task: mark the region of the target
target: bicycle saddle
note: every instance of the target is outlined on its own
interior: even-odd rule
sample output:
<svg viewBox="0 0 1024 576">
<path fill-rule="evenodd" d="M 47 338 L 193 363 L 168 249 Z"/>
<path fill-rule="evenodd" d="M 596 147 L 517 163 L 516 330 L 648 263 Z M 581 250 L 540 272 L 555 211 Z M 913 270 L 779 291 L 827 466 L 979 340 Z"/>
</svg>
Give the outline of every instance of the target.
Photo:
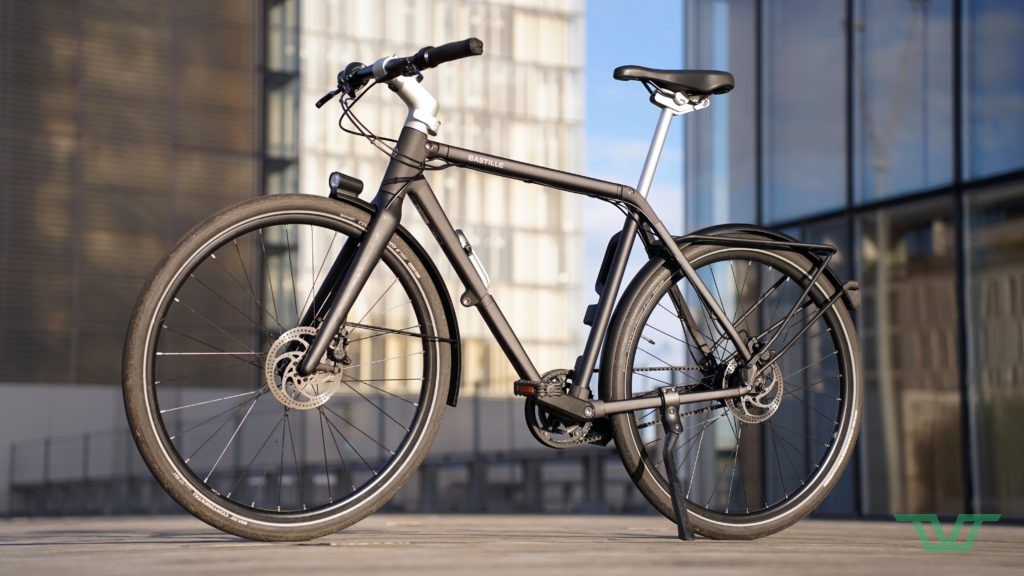
<svg viewBox="0 0 1024 576">
<path fill-rule="evenodd" d="M 645 80 L 651 82 L 660 88 L 674 92 L 681 92 L 689 96 L 703 97 L 715 94 L 725 94 L 734 88 L 734 79 L 732 74 L 727 72 L 714 70 L 661 70 L 632 65 L 618 67 L 614 70 L 613 77 L 618 80 Z"/>
</svg>

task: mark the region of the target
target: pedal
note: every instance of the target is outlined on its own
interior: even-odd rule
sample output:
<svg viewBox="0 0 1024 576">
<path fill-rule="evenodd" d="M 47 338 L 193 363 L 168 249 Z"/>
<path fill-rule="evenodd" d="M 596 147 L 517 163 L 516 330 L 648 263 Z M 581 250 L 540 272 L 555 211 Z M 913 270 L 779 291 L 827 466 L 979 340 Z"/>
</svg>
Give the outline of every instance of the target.
<svg viewBox="0 0 1024 576">
<path fill-rule="evenodd" d="M 516 395 L 536 398 L 541 397 L 559 396 L 564 394 L 564 383 L 555 381 L 551 382 L 519 380 L 514 383 L 514 394 Z"/>
</svg>

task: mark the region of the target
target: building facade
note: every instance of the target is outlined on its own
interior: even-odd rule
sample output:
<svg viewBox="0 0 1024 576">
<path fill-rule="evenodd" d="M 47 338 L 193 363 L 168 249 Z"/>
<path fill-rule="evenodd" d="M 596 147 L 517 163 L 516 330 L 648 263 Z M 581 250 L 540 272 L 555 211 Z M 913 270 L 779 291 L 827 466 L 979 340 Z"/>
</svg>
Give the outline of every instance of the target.
<svg viewBox="0 0 1024 576">
<path fill-rule="evenodd" d="M 364 180 L 364 199 L 373 197 L 388 160 L 368 142 L 338 129 L 339 106 L 334 103 L 318 111 L 310 104 L 335 85 L 337 73 L 352 61 L 369 63 L 388 54 L 412 54 L 420 48 L 475 36 L 484 41 L 484 54 L 425 71 L 423 83 L 440 102 L 438 141 L 571 172 L 583 170 L 583 2 L 535 0 L 442 1 L 406 0 L 330 0 L 323 2 L 298 2 L 299 71 L 295 139 L 297 169 L 280 191 L 290 186 L 311 194 L 324 194 L 327 175 L 334 169 Z M 491 277 L 493 294 L 540 371 L 571 367 L 579 350 L 576 327 L 580 325 L 582 310 L 572 302 L 581 289 L 582 235 L 577 195 L 460 169 L 431 172 L 427 177 L 456 228 L 462 228 Z M 507 397 L 517 377 L 475 310 L 460 307 L 458 316 L 463 343 L 463 389 Z M 379 89 L 366 94 L 354 110 L 360 120 L 381 137 L 398 137 L 407 109 L 390 91 Z M 407 210 L 406 222 L 437 262 L 456 302 L 464 289 L 414 210 Z"/>
<path fill-rule="evenodd" d="M 57 484 L 78 495 L 67 506 L 116 497 L 81 491 L 87 485 L 151 482 L 126 433 L 119 391 L 121 354 L 125 329 L 139 290 L 157 262 L 185 231 L 220 208 L 260 194 L 300 193 L 326 195 L 328 173 L 337 170 L 363 179 L 368 200 L 378 185 L 388 159 L 367 142 L 339 131 L 337 103 L 318 111 L 312 104 L 336 83 L 336 73 L 347 64 L 475 36 L 485 41 L 485 55 L 429 70 L 424 81 L 441 103 L 440 141 L 570 171 L 583 168 L 583 3 L 540 0 L 327 0 L 80 2 L 1 2 L 0 9 L 0 265 L 0 355 L 7 364 L 0 385 L 0 514 L 10 510 L 8 484 L 31 487 L 52 510 L 60 510 Z M 575 196 L 454 168 L 431 175 L 431 182 L 456 226 L 463 229 L 490 273 L 493 292 L 540 370 L 572 366 L 582 306 L 572 306 L 582 265 L 582 238 Z M 458 307 L 463 340 L 463 396 L 490 395 L 504 423 L 476 435 L 468 413 L 441 429 L 439 451 L 507 450 L 526 445 L 520 402 L 506 410 L 515 374 L 473 310 Z M 376 89 L 359 103 L 357 116 L 381 136 L 398 136 L 406 109 L 388 90 Z M 438 262 L 457 303 L 462 286 L 411 209 L 409 225 Z"/>
<path fill-rule="evenodd" d="M 1024 472 L 1014 442 L 1024 431 L 1013 411 L 1024 404 L 1024 83 L 1018 56 L 1024 48 L 1024 3 L 1007 0 L 689 0 L 685 16 L 687 66 L 731 70 L 737 86 L 728 96 L 715 98 L 709 111 L 687 117 L 687 228 L 727 222 L 755 222 L 784 230 L 799 238 L 836 244 L 841 251 L 833 263 L 841 277 L 861 281 L 863 302 L 857 313 L 867 393 L 857 458 L 821 511 L 841 515 L 883 516 L 904 512 L 936 513 L 987 512 L 1024 517 Z"/>
</svg>

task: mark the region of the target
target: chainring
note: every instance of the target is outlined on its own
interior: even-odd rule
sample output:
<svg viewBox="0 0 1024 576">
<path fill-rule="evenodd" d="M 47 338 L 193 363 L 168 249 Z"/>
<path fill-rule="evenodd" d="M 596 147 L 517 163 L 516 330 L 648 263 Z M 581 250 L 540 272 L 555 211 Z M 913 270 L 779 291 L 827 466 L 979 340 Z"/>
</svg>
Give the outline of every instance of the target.
<svg viewBox="0 0 1024 576">
<path fill-rule="evenodd" d="M 563 449 L 587 443 L 600 441 L 600 437 L 592 439 L 589 435 L 593 422 L 568 422 L 558 415 L 538 405 L 531 397 L 527 397 L 525 404 L 525 417 L 527 426 L 531 433 L 540 443 L 552 448 Z M 550 370 L 541 376 L 544 383 L 557 383 L 561 385 L 564 391 L 568 392 L 568 383 L 567 379 L 569 371 L 564 369 Z"/>
</svg>

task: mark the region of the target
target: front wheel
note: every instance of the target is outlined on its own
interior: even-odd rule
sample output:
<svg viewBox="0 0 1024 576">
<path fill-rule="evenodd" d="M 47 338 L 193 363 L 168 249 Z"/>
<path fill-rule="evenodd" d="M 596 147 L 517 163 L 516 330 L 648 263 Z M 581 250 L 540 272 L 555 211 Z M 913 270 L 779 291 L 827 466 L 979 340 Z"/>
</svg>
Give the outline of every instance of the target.
<svg viewBox="0 0 1024 576">
<path fill-rule="evenodd" d="M 860 422 L 861 391 L 859 346 L 850 313 L 841 299 L 831 306 L 826 304 L 837 288 L 822 275 L 802 294 L 811 281 L 812 264 L 796 252 L 739 246 L 689 245 L 683 251 L 714 298 L 720 303 L 750 348 L 769 346 L 771 354 L 752 394 L 739 398 L 681 405 L 683 431 L 674 454 L 679 470 L 666 470 L 662 460 L 664 437 L 659 408 L 620 414 L 612 418 L 616 445 L 629 474 L 646 498 L 667 517 L 674 518 L 666 474 L 677 474 L 686 496 L 686 504 L 694 531 L 712 538 L 752 539 L 787 528 L 816 508 L 838 481 L 853 451 Z M 614 321 L 602 367 L 602 397 L 615 401 L 655 393 L 659 387 L 672 386 L 692 393 L 736 384 L 743 377 L 735 348 L 682 275 L 664 264 L 648 266 L 631 286 Z M 705 354 L 697 348 L 702 339 L 710 351 L 710 361 L 698 366 Z M 687 306 L 695 326 L 687 327 L 680 306 Z M 796 342 L 782 357 L 774 357 L 791 340 Z M 797 310 L 789 324 L 781 322 L 795 305 Z"/>
<path fill-rule="evenodd" d="M 316 299 L 317 292 L 346 243 L 359 241 L 371 214 L 360 207 L 324 198 L 285 194 L 246 201 L 217 214 L 190 231 L 161 264 L 142 293 L 130 325 L 124 353 L 123 384 L 128 420 L 140 453 L 164 489 L 189 512 L 217 528 L 246 538 L 262 540 L 303 540 L 331 533 L 362 519 L 384 504 L 409 478 L 427 452 L 441 421 L 452 369 L 451 339 L 440 290 L 415 252 L 398 234 L 389 244 L 316 372 L 304 377 L 295 369 L 317 333 L 322 308 L 308 324 L 300 321 Z"/>
</svg>

